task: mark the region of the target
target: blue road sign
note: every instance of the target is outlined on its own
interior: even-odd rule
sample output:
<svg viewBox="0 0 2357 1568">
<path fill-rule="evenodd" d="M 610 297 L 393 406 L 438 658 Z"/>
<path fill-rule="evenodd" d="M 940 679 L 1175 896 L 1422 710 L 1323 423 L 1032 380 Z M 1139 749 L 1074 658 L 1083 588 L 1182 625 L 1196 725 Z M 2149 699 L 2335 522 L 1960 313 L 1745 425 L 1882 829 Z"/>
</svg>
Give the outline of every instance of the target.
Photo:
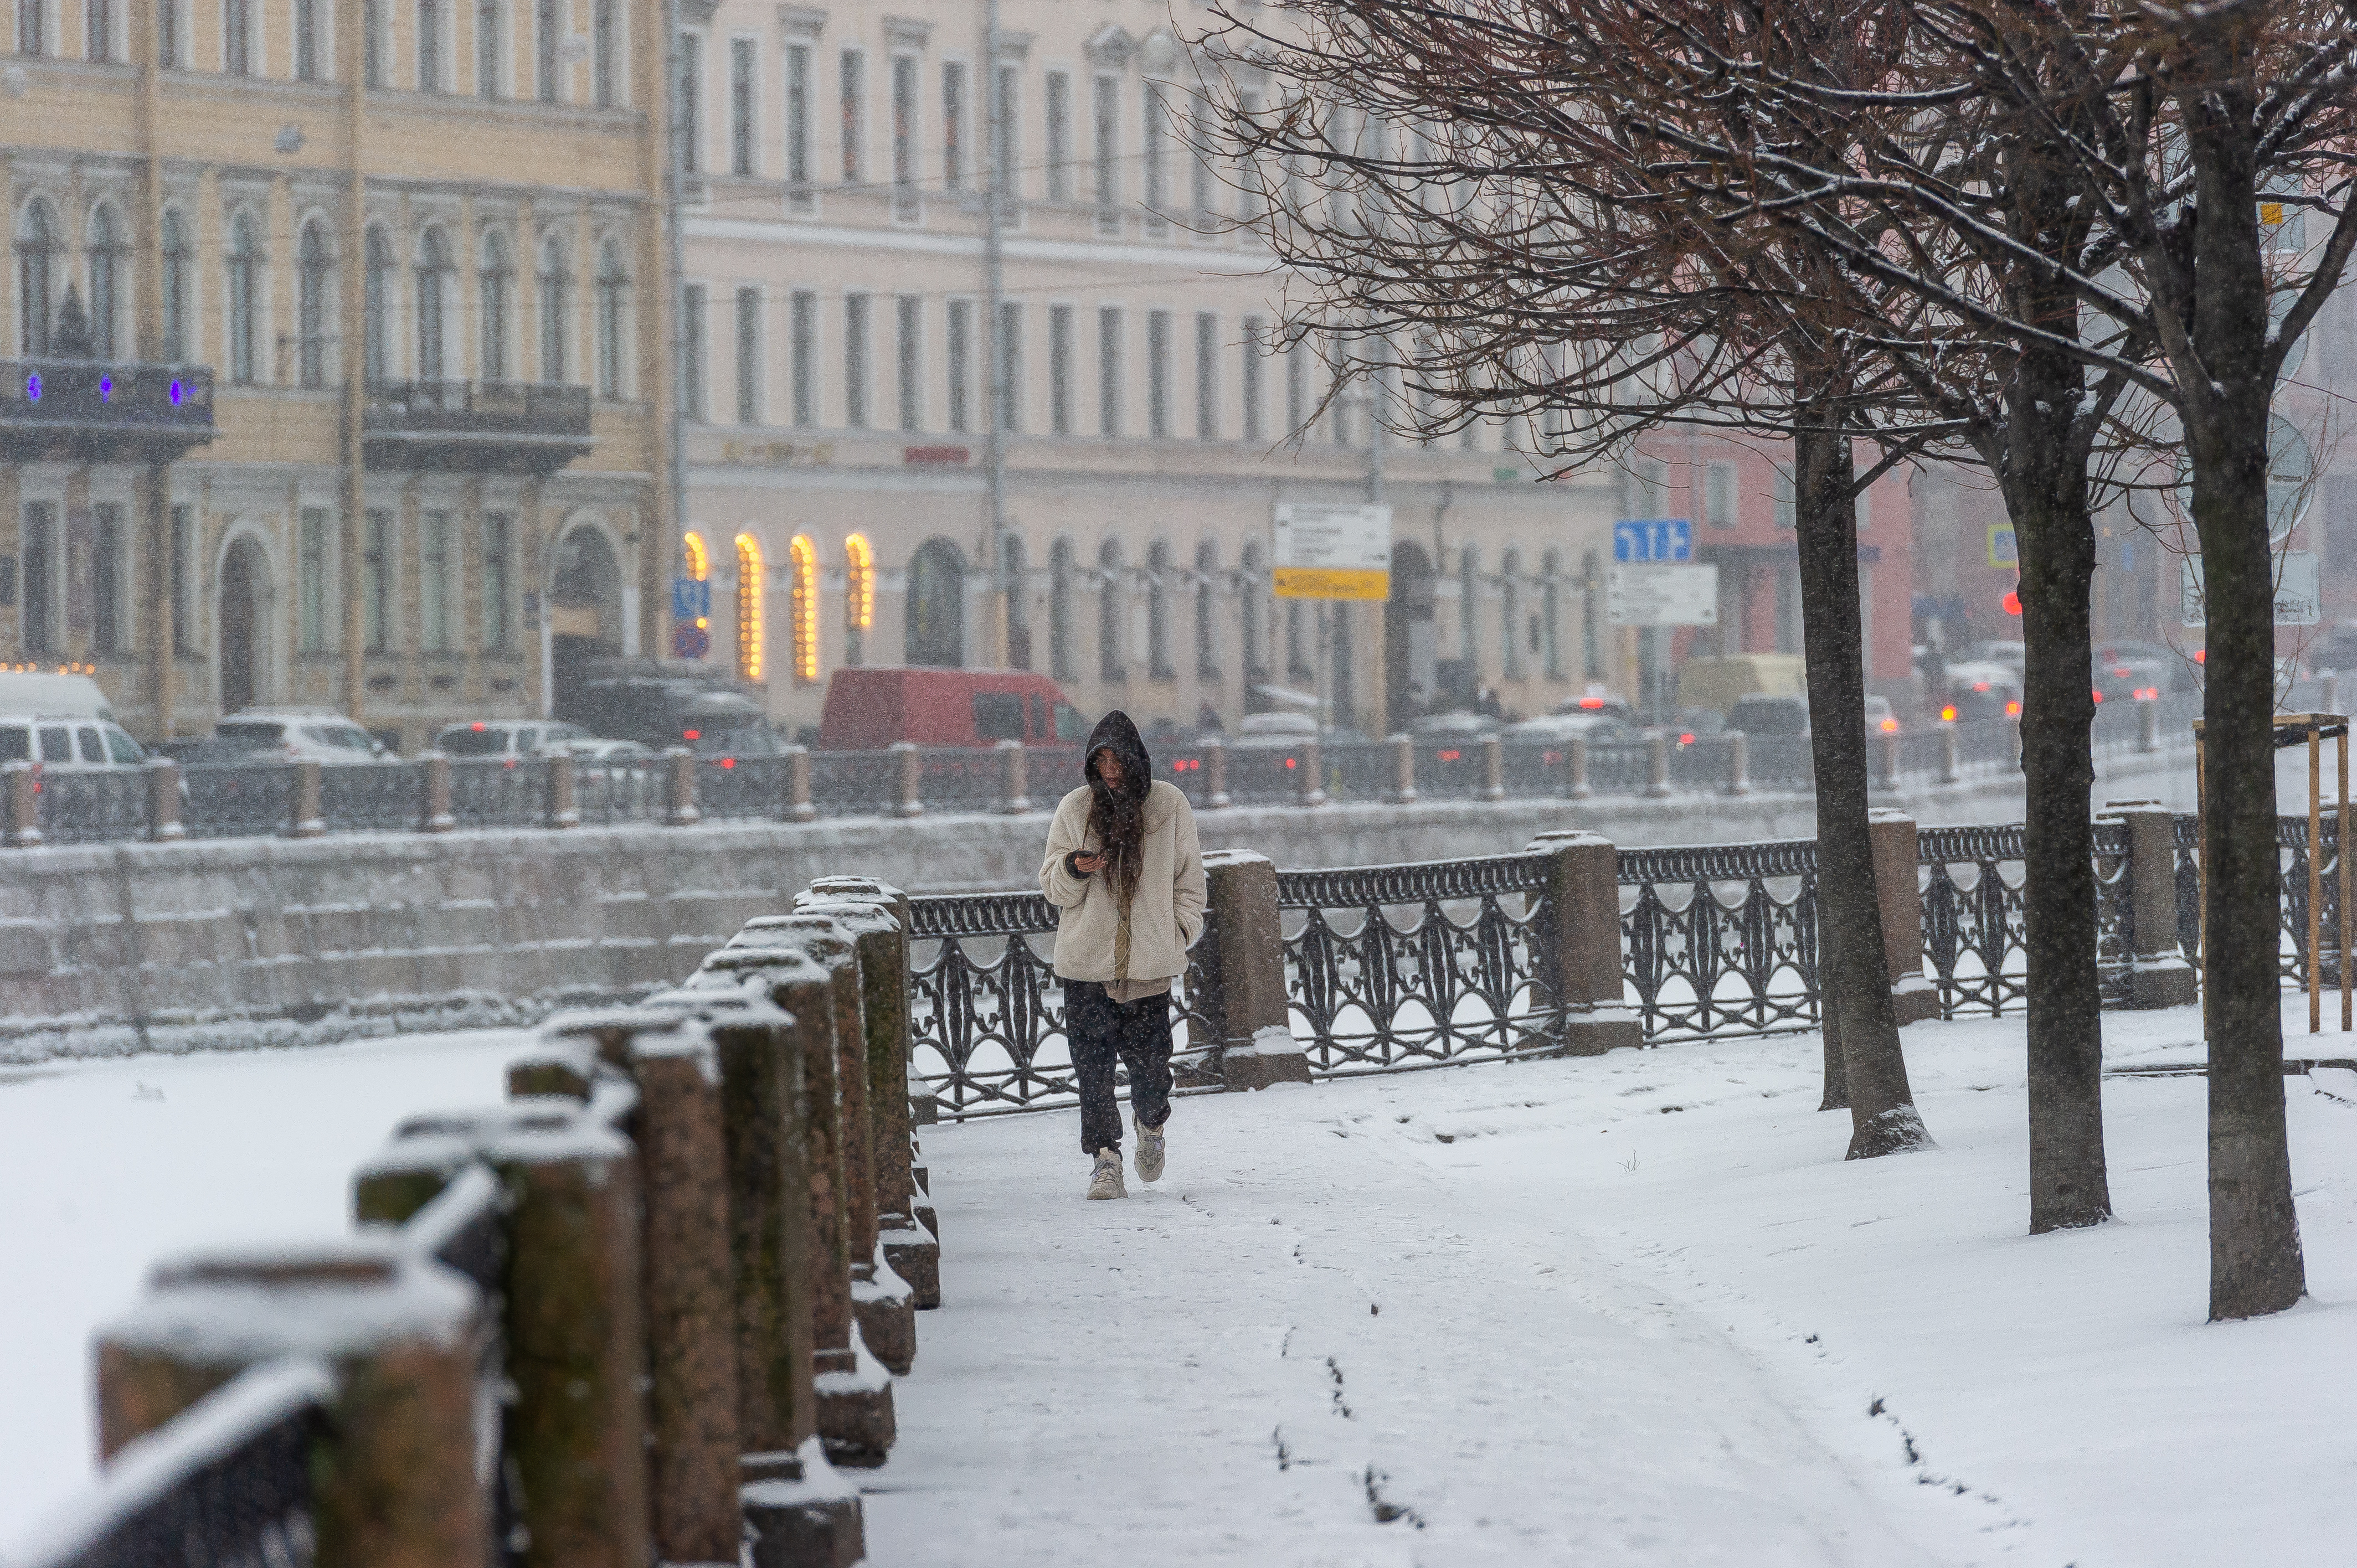
<svg viewBox="0 0 2357 1568">
<path fill-rule="evenodd" d="M 1614 560 L 1620 563 L 1686 562 L 1692 559 L 1692 524 L 1690 520 L 1677 519 L 1620 521 L 1614 524 Z"/>
<path fill-rule="evenodd" d="M 708 580 L 701 581 L 681 575 L 674 578 L 672 587 L 673 618 L 675 621 L 692 623 L 699 619 L 708 618 L 711 613 L 711 585 Z"/>
</svg>

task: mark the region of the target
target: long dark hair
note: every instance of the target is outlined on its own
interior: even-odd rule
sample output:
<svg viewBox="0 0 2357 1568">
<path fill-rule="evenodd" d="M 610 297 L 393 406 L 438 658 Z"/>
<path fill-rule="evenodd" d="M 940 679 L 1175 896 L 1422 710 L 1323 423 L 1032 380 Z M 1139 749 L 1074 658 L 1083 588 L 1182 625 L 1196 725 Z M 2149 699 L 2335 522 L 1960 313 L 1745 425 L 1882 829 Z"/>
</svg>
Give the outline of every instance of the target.
<svg viewBox="0 0 2357 1568">
<path fill-rule="evenodd" d="M 1151 785 L 1150 762 L 1133 724 L 1117 711 L 1102 721 L 1091 736 L 1084 767 L 1092 798 L 1088 822 L 1104 862 L 1101 872 L 1119 908 L 1125 908 L 1134 894 L 1143 867 L 1144 808 Z M 1100 754 L 1111 750 L 1120 760 L 1123 779 L 1117 789 L 1103 779 L 1097 766 Z"/>
</svg>

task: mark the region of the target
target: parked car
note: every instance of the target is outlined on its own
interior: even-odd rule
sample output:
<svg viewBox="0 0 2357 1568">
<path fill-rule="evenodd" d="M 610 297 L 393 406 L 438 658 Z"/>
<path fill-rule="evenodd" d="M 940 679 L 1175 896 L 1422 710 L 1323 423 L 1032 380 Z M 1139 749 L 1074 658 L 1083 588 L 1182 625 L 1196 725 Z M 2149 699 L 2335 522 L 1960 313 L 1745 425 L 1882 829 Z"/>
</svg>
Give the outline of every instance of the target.
<svg viewBox="0 0 2357 1568">
<path fill-rule="evenodd" d="M 358 724 L 331 708 L 248 708 L 216 724 L 215 738 L 248 746 L 264 760 L 313 761 L 327 766 L 370 764 L 387 755 L 386 749 Z"/>
<path fill-rule="evenodd" d="M 1803 696 L 1749 695 L 1738 700 L 1728 713 L 1726 728 L 1750 736 L 1801 736 L 1809 734 L 1809 707 Z"/>
<path fill-rule="evenodd" d="M 2139 665 L 2157 672 L 2158 679 L 2152 682 L 2158 692 L 2189 693 L 2198 689 L 2195 662 L 2186 654 L 2165 645 L 2141 641 L 2115 640 L 2097 645 L 2093 651 L 2093 661 L 2099 665 Z"/>
<path fill-rule="evenodd" d="M 1503 741 L 1555 746 L 1566 744 L 1574 736 L 1583 736 L 1591 746 L 1633 743 L 1641 738 L 1641 730 L 1630 719 L 1609 712 L 1575 710 L 1568 712 L 1558 711 L 1510 724 L 1500 732 Z"/>
<path fill-rule="evenodd" d="M 281 754 L 274 749 L 261 749 L 243 742 L 210 736 L 198 737 L 178 737 L 158 743 L 152 754 L 168 757 L 182 768 L 224 767 L 281 760 Z"/>
<path fill-rule="evenodd" d="M 650 766 L 661 760 L 658 754 L 649 747 L 633 741 L 581 736 L 543 744 L 541 755 L 569 755 L 575 761 L 576 778 L 585 780 L 604 778 L 609 770 L 618 771 Z"/>
<path fill-rule="evenodd" d="M 2022 691 L 2021 666 L 1998 659 L 1969 659 L 1950 662 L 1946 667 L 1947 688 L 1940 696 L 1939 717 L 1957 723 L 2019 714 Z"/>
<path fill-rule="evenodd" d="M 1901 725 L 1888 698 L 1880 695 L 1869 694 L 1864 699 L 1867 734 L 1897 734 L 1901 731 Z"/>
<path fill-rule="evenodd" d="M 2097 650 L 2091 665 L 2091 682 L 2095 703 L 2157 700 L 2168 682 L 2168 671 L 2158 658 L 2115 644 Z"/>
<path fill-rule="evenodd" d="M 645 660 L 607 660 L 561 704 L 556 717 L 586 736 L 631 740 L 656 751 L 681 745 L 701 752 L 721 751 L 754 755 L 775 751 L 781 744 L 770 727 L 761 693 L 720 676 L 685 673 Z"/>
<path fill-rule="evenodd" d="M 447 725 L 435 736 L 432 747 L 456 758 L 518 757 L 531 756 L 552 745 L 593 738 L 578 725 L 561 722 L 533 719 L 530 720 L 479 720 Z"/>
<path fill-rule="evenodd" d="M 0 714 L 0 762 L 25 761 L 34 763 L 43 771 L 80 771 L 143 767 L 146 756 L 137 742 L 111 720 L 85 714 Z"/>
<path fill-rule="evenodd" d="M 1722 715 L 1743 697 L 1750 694 L 1792 695 L 1805 692 L 1805 658 L 1797 654 L 1754 654 L 1725 657 L 1688 659 L 1677 671 L 1676 699 L 1682 710 L 1712 710 Z"/>
<path fill-rule="evenodd" d="M 0 671 L 0 714 L 27 714 L 87 716 L 111 722 L 115 718 L 110 703 L 96 682 L 88 675 L 27 671 Z"/>
<path fill-rule="evenodd" d="M 1410 721 L 1406 731 L 1421 741 L 1470 741 L 1484 734 L 1503 729 L 1503 723 L 1499 717 L 1468 710 L 1458 709 L 1446 712 L 1421 715 Z"/>
<path fill-rule="evenodd" d="M 1552 713 L 1566 715 L 1578 714 L 1609 716 L 1632 725 L 1636 717 L 1633 706 L 1629 701 L 1598 683 L 1589 683 L 1580 694 L 1558 703 Z"/>
<path fill-rule="evenodd" d="M 1092 726 L 1049 678 L 1024 671 L 866 667 L 838 669 L 831 677 L 822 714 L 818 745 L 821 749 L 874 750 L 905 740 L 922 746 L 987 747 L 1010 738 L 1031 746 L 1079 746 L 1085 742 Z"/>
<path fill-rule="evenodd" d="M 1320 735 L 1315 718 L 1308 713 L 1281 711 L 1247 714 L 1226 742 L 1231 749 L 1278 748 L 1304 745 Z"/>
</svg>

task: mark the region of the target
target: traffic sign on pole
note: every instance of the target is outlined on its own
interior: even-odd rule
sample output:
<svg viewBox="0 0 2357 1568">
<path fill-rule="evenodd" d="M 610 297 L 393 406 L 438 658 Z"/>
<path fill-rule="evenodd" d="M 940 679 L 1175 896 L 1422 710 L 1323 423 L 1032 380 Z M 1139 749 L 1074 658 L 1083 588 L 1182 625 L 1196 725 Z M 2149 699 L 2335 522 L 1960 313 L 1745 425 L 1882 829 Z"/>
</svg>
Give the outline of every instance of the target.
<svg viewBox="0 0 2357 1568">
<path fill-rule="evenodd" d="M 1388 598 L 1392 510 L 1387 505 L 1284 502 L 1275 507 L 1274 596 L 1297 599 L 1381 601 Z"/>
<path fill-rule="evenodd" d="M 1652 520 L 1622 520 L 1614 524 L 1614 560 L 1620 563 L 1685 563 L 1692 559 L 1692 521 L 1684 519 L 1656 519 Z"/>
</svg>

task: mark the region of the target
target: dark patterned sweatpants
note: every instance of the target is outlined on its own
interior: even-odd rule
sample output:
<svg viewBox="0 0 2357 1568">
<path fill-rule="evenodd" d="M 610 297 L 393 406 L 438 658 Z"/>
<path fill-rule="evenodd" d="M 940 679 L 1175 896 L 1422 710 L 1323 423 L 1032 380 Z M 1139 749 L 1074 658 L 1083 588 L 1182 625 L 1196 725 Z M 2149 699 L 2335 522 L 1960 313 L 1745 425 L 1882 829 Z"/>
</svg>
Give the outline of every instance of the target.
<svg viewBox="0 0 2357 1568">
<path fill-rule="evenodd" d="M 1132 1103 L 1142 1126 L 1160 1127 L 1170 1115 L 1172 1033 L 1168 993 L 1141 998 L 1126 1004 L 1114 1003 L 1101 983 L 1067 980 L 1063 983 L 1069 1042 L 1082 1101 L 1082 1149 L 1092 1156 L 1102 1148 L 1120 1148 L 1123 1124 L 1114 1098 L 1115 1059 L 1127 1068 Z"/>
</svg>

